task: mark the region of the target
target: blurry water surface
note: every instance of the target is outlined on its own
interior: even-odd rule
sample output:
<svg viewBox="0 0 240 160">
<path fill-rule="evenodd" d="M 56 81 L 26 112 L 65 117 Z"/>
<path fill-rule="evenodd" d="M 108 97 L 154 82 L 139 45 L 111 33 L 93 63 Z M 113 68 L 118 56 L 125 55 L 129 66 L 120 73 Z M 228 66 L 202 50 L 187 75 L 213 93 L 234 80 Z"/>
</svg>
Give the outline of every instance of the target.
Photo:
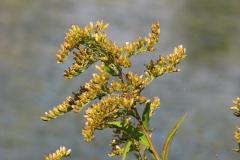
<svg viewBox="0 0 240 160">
<path fill-rule="evenodd" d="M 134 71 L 140 73 L 143 69 L 142 63 L 147 63 L 151 58 L 155 58 L 160 54 L 170 53 L 174 47 L 182 43 L 187 49 L 188 57 L 181 66 L 182 71 L 179 73 L 167 75 L 156 80 L 145 90 L 143 94 L 161 97 L 161 108 L 157 111 L 152 124 L 154 130 L 153 139 L 159 150 L 168 131 L 182 114 L 188 111 L 189 115 L 174 141 L 171 151 L 170 159 L 184 160 L 188 159 L 201 160 L 236 160 L 239 156 L 231 150 L 234 146 L 233 131 L 238 122 L 232 115 L 228 108 L 235 97 L 240 95 L 240 23 L 239 19 L 240 13 L 240 4 L 238 0 L 214 0 L 210 1 L 204 0 L 110 0 L 93 0 L 83 1 L 75 0 L 63 1 L 53 0 L 49 1 L 25 0 L 0 0 L 0 84 L 1 88 L 0 95 L 0 160 L 9 160 L 42 159 L 43 155 L 53 151 L 61 145 L 65 145 L 73 149 L 72 159 L 84 160 L 109 159 L 106 155 L 110 150 L 108 147 L 110 132 L 99 132 L 95 142 L 89 143 L 84 142 L 80 132 L 84 122 L 83 115 L 70 113 L 56 120 L 45 123 L 40 120 L 41 114 L 59 103 L 90 78 L 93 67 L 79 77 L 72 80 L 65 80 L 62 75 L 67 65 L 57 65 L 55 61 L 55 54 L 64 37 L 65 33 L 72 24 L 86 25 L 90 21 L 103 20 L 110 23 L 109 34 L 112 39 L 120 44 L 148 34 L 151 22 L 158 20 L 161 24 L 161 35 L 157 55 L 134 57 Z"/>
</svg>

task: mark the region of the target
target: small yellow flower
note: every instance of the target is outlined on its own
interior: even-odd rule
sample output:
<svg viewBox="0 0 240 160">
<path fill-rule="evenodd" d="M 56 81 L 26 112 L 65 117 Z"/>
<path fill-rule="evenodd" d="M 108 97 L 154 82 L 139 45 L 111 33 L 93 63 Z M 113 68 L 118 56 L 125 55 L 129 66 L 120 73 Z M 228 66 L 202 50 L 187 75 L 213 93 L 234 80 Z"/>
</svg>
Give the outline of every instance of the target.
<svg viewBox="0 0 240 160">
<path fill-rule="evenodd" d="M 128 90 L 128 88 L 127 84 L 120 81 L 114 81 L 112 82 L 111 83 L 110 90 L 113 90 L 110 92 L 117 91 L 118 92 L 123 91 L 123 92 Z"/>
<path fill-rule="evenodd" d="M 70 156 L 71 152 L 71 149 L 67 149 L 66 147 L 62 146 L 60 148 L 53 153 L 50 154 L 45 156 L 44 159 L 45 160 L 61 160 L 62 158 Z"/>
<path fill-rule="evenodd" d="M 149 77 L 157 77 L 162 75 L 166 73 L 177 72 L 180 70 L 178 68 L 177 70 L 177 65 L 186 57 L 185 48 L 181 45 L 176 48 L 175 48 L 173 53 L 169 55 L 165 56 L 160 56 L 160 58 L 155 62 L 151 60 L 149 64 L 146 67 L 146 75 Z"/>
<path fill-rule="evenodd" d="M 75 97 L 75 104 L 72 106 L 74 111 L 77 112 L 79 112 L 83 106 L 84 106 L 96 98 L 97 98 L 98 95 L 103 92 L 103 86 L 107 84 L 110 77 L 110 75 L 104 70 L 104 66 L 102 64 L 101 66 L 97 66 L 95 67 L 99 70 L 100 74 L 93 74 L 93 78 L 87 83 L 84 86 L 85 90 L 86 91 L 82 93 Z"/>
<path fill-rule="evenodd" d="M 75 62 L 73 63 L 71 67 L 69 67 L 66 71 L 65 69 L 64 76 L 65 78 L 69 79 L 73 78 L 73 77 L 78 75 L 84 71 L 92 64 L 97 61 L 97 57 L 94 54 L 90 49 L 82 48 L 81 47 L 77 53 L 76 52 L 74 58 Z"/>
<path fill-rule="evenodd" d="M 143 75 L 140 75 L 140 76 L 136 74 L 131 73 L 133 72 L 128 72 L 126 75 L 127 85 L 130 85 L 134 87 L 134 89 L 140 88 L 145 86 L 147 83 L 147 79 L 144 78 Z"/>
<path fill-rule="evenodd" d="M 154 97 L 154 100 L 151 102 L 150 107 L 150 118 L 152 116 L 154 111 L 160 106 L 160 98 L 158 97 Z"/>
<path fill-rule="evenodd" d="M 76 47 L 78 47 L 79 40 L 83 31 L 82 30 L 79 26 L 75 25 L 72 25 L 71 28 L 70 28 L 68 33 L 66 33 L 66 36 L 64 41 L 63 44 L 60 45 L 60 49 L 57 55 L 57 62 L 59 63 L 63 63 L 66 59 L 71 51 Z"/>
<path fill-rule="evenodd" d="M 234 111 L 234 115 L 238 117 L 240 117 L 240 97 L 237 97 L 236 100 L 233 101 L 234 106 L 230 107 L 230 109 Z"/>
<path fill-rule="evenodd" d="M 85 116 L 84 116 L 86 120 L 84 129 L 82 130 L 82 134 L 84 137 L 86 141 L 90 141 L 94 139 L 94 133 L 96 129 L 101 129 L 105 128 L 106 123 L 114 120 L 117 118 L 117 114 L 121 106 L 120 104 L 121 100 L 119 96 L 115 96 L 111 95 L 113 96 L 104 97 L 101 101 L 97 103 L 92 105 L 92 107 L 88 108 L 86 111 Z"/>
<path fill-rule="evenodd" d="M 122 110 L 127 109 L 127 110 L 131 108 L 134 102 L 134 99 L 130 97 L 121 96 L 117 95 L 111 95 L 101 99 L 98 103 L 94 104 L 89 108 L 86 111 L 84 116 L 86 120 L 84 129 L 82 130 L 82 134 L 84 137 L 86 141 L 90 141 L 94 139 L 94 133 L 97 128 L 99 130 L 107 127 L 107 123 L 110 122 L 114 121 L 119 117 L 118 113 Z"/>
<path fill-rule="evenodd" d="M 123 148 L 118 145 L 112 145 L 112 149 L 111 153 L 108 154 L 109 157 L 112 157 L 117 156 L 122 154 L 124 150 L 124 148 Z"/>
<path fill-rule="evenodd" d="M 155 50 L 154 46 L 158 43 L 159 39 L 160 31 L 160 25 L 157 21 L 156 23 L 153 23 L 151 27 L 151 33 L 149 33 L 149 38 L 147 40 L 147 51 L 155 51 Z"/>
<path fill-rule="evenodd" d="M 118 64 L 126 68 L 127 68 L 131 67 L 131 62 L 130 58 L 126 55 L 120 55 L 116 60 Z"/>
<path fill-rule="evenodd" d="M 237 143 L 240 143 L 240 128 L 237 128 L 237 130 L 234 135 L 235 139 L 236 139 Z"/>
<path fill-rule="evenodd" d="M 140 38 L 137 40 L 130 43 L 128 41 L 122 48 L 123 51 L 128 53 L 129 56 L 140 54 L 144 52 L 148 51 L 152 52 L 156 50 L 155 49 L 154 46 L 158 43 L 159 39 L 160 31 L 160 26 L 158 22 L 154 23 L 153 23 L 151 27 L 151 31 L 148 35 L 148 37 Z"/>
<path fill-rule="evenodd" d="M 234 137 L 236 141 L 237 142 L 239 147 L 235 149 L 235 151 L 240 152 L 240 128 L 237 128 L 237 129 L 234 134 Z"/>
<path fill-rule="evenodd" d="M 67 97 L 65 101 L 62 102 L 64 103 L 57 105 L 59 106 L 54 107 L 53 109 L 48 111 L 49 112 L 45 112 L 45 115 L 44 115 L 40 118 L 44 121 L 48 121 L 52 119 L 54 119 L 72 110 L 71 104 L 72 105 L 74 103 L 73 98 L 69 96 L 70 97 Z"/>
</svg>

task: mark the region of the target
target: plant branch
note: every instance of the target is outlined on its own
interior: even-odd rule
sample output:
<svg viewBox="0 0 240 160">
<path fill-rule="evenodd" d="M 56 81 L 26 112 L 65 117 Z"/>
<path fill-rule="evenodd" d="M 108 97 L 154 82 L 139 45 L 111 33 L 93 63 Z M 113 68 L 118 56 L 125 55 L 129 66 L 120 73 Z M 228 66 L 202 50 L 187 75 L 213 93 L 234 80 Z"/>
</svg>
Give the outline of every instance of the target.
<svg viewBox="0 0 240 160">
<path fill-rule="evenodd" d="M 153 155 L 154 156 L 156 160 L 161 160 L 160 155 L 159 155 L 157 150 L 155 146 L 152 141 L 151 137 L 149 136 L 149 132 L 144 126 L 142 122 L 139 114 L 136 108 L 135 111 L 137 117 L 136 117 L 138 120 L 140 124 L 140 128 L 143 132 L 143 133 L 145 136 L 147 140 L 151 151 L 152 151 Z"/>
<path fill-rule="evenodd" d="M 143 132 L 146 137 L 149 144 L 150 149 L 153 153 L 154 156 L 156 160 L 161 160 L 160 156 L 157 151 L 157 150 L 152 141 L 151 137 L 150 137 L 148 132 L 144 126 L 143 125 L 142 123 L 141 126 L 140 126 Z"/>
</svg>

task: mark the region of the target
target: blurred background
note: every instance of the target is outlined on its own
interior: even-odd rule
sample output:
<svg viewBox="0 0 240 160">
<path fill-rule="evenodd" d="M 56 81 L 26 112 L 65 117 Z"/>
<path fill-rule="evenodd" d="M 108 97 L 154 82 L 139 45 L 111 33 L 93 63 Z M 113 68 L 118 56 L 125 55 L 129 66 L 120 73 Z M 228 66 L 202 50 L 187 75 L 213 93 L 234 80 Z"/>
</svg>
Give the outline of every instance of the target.
<svg viewBox="0 0 240 160">
<path fill-rule="evenodd" d="M 235 160 L 240 156 L 232 151 L 236 144 L 233 138 L 233 132 L 239 123 L 229 110 L 233 99 L 240 95 L 240 5 L 239 0 L 123 0 L 70 0 L 66 1 L 52 0 L 47 1 L 35 0 L 0 0 L 0 131 L 0 160 L 9 160 L 42 159 L 44 154 L 50 153 L 62 145 L 72 148 L 73 152 L 71 160 L 93 160 L 110 159 L 106 155 L 110 150 L 109 146 L 111 134 L 109 131 L 99 132 L 95 141 L 91 143 L 85 143 L 80 133 L 84 122 L 83 113 L 79 114 L 69 113 L 55 120 L 45 123 L 40 120 L 41 114 L 61 102 L 82 84 L 90 79 L 94 66 L 86 72 L 72 80 L 64 80 L 63 71 L 70 63 L 63 65 L 56 64 L 55 55 L 69 28 L 72 24 L 85 25 L 90 21 L 103 20 L 111 25 L 107 32 L 111 38 L 119 44 L 147 35 L 152 21 L 160 21 L 161 27 L 160 41 L 156 55 L 147 55 L 140 57 L 133 57 L 135 63 L 133 70 L 139 74 L 143 69 L 143 63 L 147 63 L 151 58 L 156 58 L 160 54 L 170 53 L 174 47 L 180 44 L 187 48 L 188 57 L 180 66 L 181 72 L 167 75 L 156 80 L 144 91 L 145 95 L 161 97 L 161 107 L 156 113 L 152 123 L 154 130 L 153 139 L 160 151 L 164 138 L 169 130 L 184 112 L 190 113 L 177 134 L 172 146 L 170 156 L 170 160 Z"/>
</svg>

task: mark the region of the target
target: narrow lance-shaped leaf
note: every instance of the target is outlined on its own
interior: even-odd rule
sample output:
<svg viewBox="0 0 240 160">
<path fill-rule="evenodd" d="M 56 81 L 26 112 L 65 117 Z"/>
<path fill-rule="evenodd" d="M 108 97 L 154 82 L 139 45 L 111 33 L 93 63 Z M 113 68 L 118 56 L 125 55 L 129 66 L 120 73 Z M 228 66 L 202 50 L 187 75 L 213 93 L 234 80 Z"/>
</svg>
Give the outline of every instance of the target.
<svg viewBox="0 0 240 160">
<path fill-rule="evenodd" d="M 109 73 L 110 75 L 115 76 L 117 75 L 115 71 L 113 71 L 115 70 L 110 67 L 110 64 L 105 64 L 104 67 L 105 71 Z"/>
<path fill-rule="evenodd" d="M 122 160 L 125 160 L 126 158 L 126 156 L 130 149 L 132 142 L 133 141 L 128 141 L 124 149 L 122 156 Z"/>
<path fill-rule="evenodd" d="M 149 122 L 150 118 L 149 120 L 150 114 L 150 106 L 151 102 L 147 102 L 147 103 L 142 114 L 142 119 L 144 127 L 149 130 Z"/>
<path fill-rule="evenodd" d="M 187 113 L 185 113 L 178 121 L 175 125 L 169 132 L 167 137 L 164 143 L 162 153 L 162 160 L 168 160 L 168 156 L 170 148 L 171 143 L 177 131 L 183 122 L 187 115 Z"/>
</svg>

